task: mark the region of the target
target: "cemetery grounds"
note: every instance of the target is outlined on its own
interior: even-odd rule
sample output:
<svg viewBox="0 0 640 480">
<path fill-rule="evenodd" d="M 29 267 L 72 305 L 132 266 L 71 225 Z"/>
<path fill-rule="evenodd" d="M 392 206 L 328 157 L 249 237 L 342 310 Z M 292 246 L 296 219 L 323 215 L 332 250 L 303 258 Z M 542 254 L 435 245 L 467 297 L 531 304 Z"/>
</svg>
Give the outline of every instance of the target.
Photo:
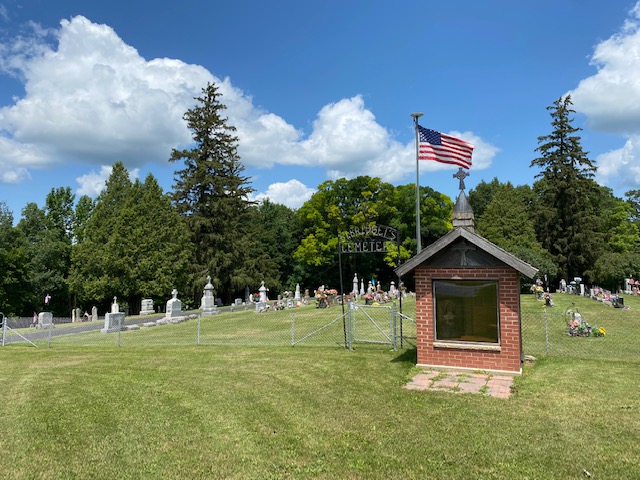
<svg viewBox="0 0 640 480">
<path fill-rule="evenodd" d="M 522 295 L 523 349 L 537 359 L 526 363 L 523 375 L 515 380 L 513 396 L 505 400 L 480 395 L 409 391 L 402 387 L 416 371 L 410 319 L 403 323 L 403 345 L 384 343 L 385 319 L 373 325 L 363 316 L 358 317 L 351 351 L 345 348 L 341 307 L 292 309 L 258 314 L 243 309 L 175 324 L 106 334 L 98 330 L 35 338 L 36 348 L 25 342 L 11 343 L 0 349 L 0 478 L 134 478 L 586 478 L 640 478 L 640 401 L 637 394 L 640 381 L 640 299 L 625 295 L 626 309 L 617 309 L 583 297 L 554 294 L 555 307 L 545 307 L 531 295 Z M 586 322 L 607 329 L 604 337 L 576 337 L 567 335 L 566 311 L 578 310 Z M 409 299 L 403 305 L 403 313 L 412 318 L 414 306 Z M 34 330 L 18 329 L 26 335 Z"/>
</svg>

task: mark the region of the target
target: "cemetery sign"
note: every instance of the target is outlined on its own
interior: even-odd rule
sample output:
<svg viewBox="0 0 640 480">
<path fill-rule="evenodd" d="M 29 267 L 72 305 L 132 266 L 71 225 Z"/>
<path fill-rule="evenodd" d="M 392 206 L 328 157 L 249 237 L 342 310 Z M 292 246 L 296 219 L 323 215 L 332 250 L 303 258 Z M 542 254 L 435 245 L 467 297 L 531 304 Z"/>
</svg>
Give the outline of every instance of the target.
<svg viewBox="0 0 640 480">
<path fill-rule="evenodd" d="M 385 253 L 390 252 L 393 244 L 394 250 L 399 247 L 399 238 L 398 231 L 394 228 L 383 225 L 371 225 L 373 226 L 355 227 L 351 227 L 348 231 L 339 233 L 338 242 L 339 253 Z"/>
</svg>

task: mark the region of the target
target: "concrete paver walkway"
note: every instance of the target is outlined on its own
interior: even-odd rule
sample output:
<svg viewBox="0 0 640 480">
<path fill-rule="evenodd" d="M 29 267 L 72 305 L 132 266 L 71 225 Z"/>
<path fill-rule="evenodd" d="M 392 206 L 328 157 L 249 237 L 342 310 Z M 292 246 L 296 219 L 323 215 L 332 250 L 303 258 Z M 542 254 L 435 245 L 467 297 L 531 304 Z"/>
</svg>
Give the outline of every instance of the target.
<svg viewBox="0 0 640 480">
<path fill-rule="evenodd" d="M 410 382 L 405 385 L 405 388 L 412 390 L 426 390 L 445 391 L 457 393 L 472 393 L 501 398 L 508 398 L 511 394 L 511 389 L 513 382 L 513 377 L 508 375 L 502 375 L 487 373 L 470 373 L 457 371 L 433 370 L 429 370 L 415 375 Z"/>
</svg>

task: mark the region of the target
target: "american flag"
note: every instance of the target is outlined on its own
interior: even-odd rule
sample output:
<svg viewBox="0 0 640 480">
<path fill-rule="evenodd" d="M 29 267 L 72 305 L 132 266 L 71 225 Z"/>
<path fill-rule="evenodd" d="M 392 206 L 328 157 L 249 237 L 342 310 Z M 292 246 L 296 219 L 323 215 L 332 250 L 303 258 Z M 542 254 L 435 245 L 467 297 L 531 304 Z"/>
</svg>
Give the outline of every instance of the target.
<svg viewBox="0 0 640 480">
<path fill-rule="evenodd" d="M 418 125 L 419 137 L 419 143 L 418 160 L 432 160 L 443 163 L 457 165 L 464 168 L 469 169 L 472 163 L 472 154 L 474 146 L 471 144 L 462 140 Z"/>
</svg>

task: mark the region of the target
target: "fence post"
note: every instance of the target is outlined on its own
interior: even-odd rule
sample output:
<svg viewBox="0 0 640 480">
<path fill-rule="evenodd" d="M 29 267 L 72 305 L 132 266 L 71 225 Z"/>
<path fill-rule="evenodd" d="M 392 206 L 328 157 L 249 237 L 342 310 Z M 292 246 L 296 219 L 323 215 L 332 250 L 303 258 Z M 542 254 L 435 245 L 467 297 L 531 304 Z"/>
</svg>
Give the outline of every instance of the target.
<svg viewBox="0 0 640 480">
<path fill-rule="evenodd" d="M 394 351 L 397 350 L 397 315 L 396 304 L 394 300 L 390 312 L 391 317 L 390 320 L 392 328 L 393 348 Z"/>
<path fill-rule="evenodd" d="M 117 339 L 117 345 L 119 349 L 121 346 L 121 332 L 123 327 L 123 323 L 124 315 L 120 316 L 119 314 L 118 318 L 119 317 L 118 321 L 119 325 Z"/>
<path fill-rule="evenodd" d="M 545 331 L 545 355 L 549 355 L 549 342 L 548 321 L 547 310 L 545 306 L 544 311 Z"/>
<path fill-rule="evenodd" d="M 291 317 L 291 346 L 294 347 L 295 345 L 295 313 L 292 312 Z"/>
<path fill-rule="evenodd" d="M 352 350 L 352 315 L 354 311 L 355 313 L 355 305 L 350 304 L 349 307 L 347 317 L 347 322 L 348 326 L 347 331 L 348 336 L 347 339 L 347 346 L 348 350 Z"/>
</svg>

